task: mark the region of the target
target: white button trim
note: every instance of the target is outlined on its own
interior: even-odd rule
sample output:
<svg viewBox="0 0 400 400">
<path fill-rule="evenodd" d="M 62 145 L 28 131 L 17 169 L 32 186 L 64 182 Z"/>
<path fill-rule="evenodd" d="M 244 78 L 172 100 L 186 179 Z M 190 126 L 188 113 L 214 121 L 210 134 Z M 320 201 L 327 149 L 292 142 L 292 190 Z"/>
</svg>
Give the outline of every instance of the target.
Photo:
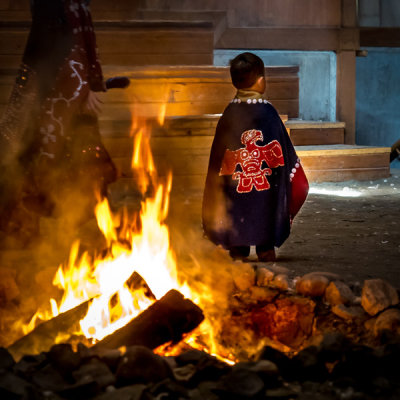
<svg viewBox="0 0 400 400">
<path fill-rule="evenodd" d="M 297 170 L 300 166 L 300 159 L 297 159 L 294 169 L 293 167 L 290 174 L 290 183 L 294 177 L 296 172 L 297 172 Z"/>
</svg>

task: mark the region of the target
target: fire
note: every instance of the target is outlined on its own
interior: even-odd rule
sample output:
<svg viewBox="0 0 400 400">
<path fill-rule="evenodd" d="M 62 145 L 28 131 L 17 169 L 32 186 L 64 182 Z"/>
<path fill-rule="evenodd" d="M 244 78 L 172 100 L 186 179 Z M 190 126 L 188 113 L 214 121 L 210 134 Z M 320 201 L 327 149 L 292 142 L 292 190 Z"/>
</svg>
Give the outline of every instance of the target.
<svg viewBox="0 0 400 400">
<path fill-rule="evenodd" d="M 193 297 L 187 285 L 178 284 L 178 280 L 175 257 L 170 245 L 168 228 L 164 222 L 168 214 L 170 192 L 172 185 L 172 175 L 168 175 L 166 183 L 158 183 L 155 167 L 151 151 L 149 130 L 145 125 L 136 130 L 137 120 L 132 125 L 134 140 L 132 165 L 139 188 L 144 196 L 151 187 L 155 196 L 145 198 L 141 205 L 139 229 L 135 225 L 136 218 L 127 219 L 127 212 L 113 213 L 106 198 L 98 202 L 95 211 L 98 227 L 105 237 L 108 247 L 107 256 L 93 259 L 88 253 L 79 254 L 79 241 L 73 244 L 67 266 L 60 266 L 52 283 L 63 290 L 63 296 L 59 304 L 51 298 L 51 311 L 40 311 L 36 313 L 29 325 L 25 327 L 25 334 L 33 329 L 37 320 L 47 320 L 71 309 L 93 298 L 85 318 L 79 323 L 83 334 L 94 341 L 98 341 L 123 326 L 171 289 L 177 289 L 186 296 Z M 140 275 L 154 294 L 155 299 L 147 297 L 144 288 L 130 289 L 127 283 L 129 279 L 135 272 Z M 164 119 L 165 106 L 161 113 Z"/>
<path fill-rule="evenodd" d="M 94 257 L 85 252 L 81 255 L 78 241 L 72 247 L 67 265 L 59 267 L 52 283 L 63 290 L 63 296 L 59 304 L 51 298 L 51 311 L 37 313 L 25 330 L 25 334 L 34 328 L 37 320 L 47 320 L 90 300 L 87 314 L 80 322 L 81 332 L 75 332 L 84 336 L 94 343 L 122 327 L 170 290 L 174 288 L 198 305 L 209 295 L 207 290 L 197 288 L 197 292 L 179 280 L 175 255 L 170 246 L 169 230 L 165 222 L 169 207 L 169 200 L 172 184 L 172 174 L 167 175 L 166 182 L 159 183 L 150 145 L 150 129 L 144 124 L 139 124 L 135 120 L 131 127 L 134 144 L 132 167 L 136 181 L 144 199 L 141 203 L 140 218 L 129 216 L 127 211 L 113 212 L 106 198 L 98 202 L 95 211 L 98 226 L 107 242 L 107 254 Z M 218 354 L 218 346 L 214 339 L 214 334 L 211 322 L 206 321 L 184 341 L 191 346 L 205 350 L 214 355 Z M 136 274 L 148 286 L 132 287 L 128 281 Z M 197 340 L 201 336 L 207 343 Z"/>
</svg>

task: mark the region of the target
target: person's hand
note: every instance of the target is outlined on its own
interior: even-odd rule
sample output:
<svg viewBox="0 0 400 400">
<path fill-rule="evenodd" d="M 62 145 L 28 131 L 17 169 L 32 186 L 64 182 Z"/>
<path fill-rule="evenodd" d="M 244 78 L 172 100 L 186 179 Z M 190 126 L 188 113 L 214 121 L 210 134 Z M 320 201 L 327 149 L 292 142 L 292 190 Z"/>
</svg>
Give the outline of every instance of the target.
<svg viewBox="0 0 400 400">
<path fill-rule="evenodd" d="M 103 103 L 99 98 L 96 93 L 90 90 L 87 97 L 85 104 L 85 108 L 89 113 L 97 116 L 101 113 L 102 109 L 102 105 Z"/>
</svg>

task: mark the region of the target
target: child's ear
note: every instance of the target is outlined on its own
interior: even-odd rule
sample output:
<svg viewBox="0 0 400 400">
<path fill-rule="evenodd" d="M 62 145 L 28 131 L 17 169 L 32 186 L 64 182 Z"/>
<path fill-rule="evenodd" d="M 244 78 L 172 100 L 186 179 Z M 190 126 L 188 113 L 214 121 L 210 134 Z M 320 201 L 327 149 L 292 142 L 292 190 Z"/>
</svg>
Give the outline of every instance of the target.
<svg viewBox="0 0 400 400">
<path fill-rule="evenodd" d="M 266 81 L 264 76 L 260 76 L 256 81 L 258 90 L 257 91 L 261 92 L 259 93 L 264 93 L 264 92 L 266 88 Z"/>
</svg>

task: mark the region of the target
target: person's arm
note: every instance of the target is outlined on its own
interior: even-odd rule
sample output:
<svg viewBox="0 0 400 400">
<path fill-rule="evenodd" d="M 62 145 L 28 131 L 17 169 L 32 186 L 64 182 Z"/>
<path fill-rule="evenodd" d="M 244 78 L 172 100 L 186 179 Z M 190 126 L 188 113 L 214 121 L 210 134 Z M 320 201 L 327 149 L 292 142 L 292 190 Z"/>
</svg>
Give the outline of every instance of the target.
<svg viewBox="0 0 400 400">
<path fill-rule="evenodd" d="M 99 98 L 95 92 L 89 89 L 88 94 L 88 95 L 85 102 L 85 108 L 89 113 L 90 114 L 97 116 L 99 116 L 101 112 L 103 103 Z"/>
</svg>

